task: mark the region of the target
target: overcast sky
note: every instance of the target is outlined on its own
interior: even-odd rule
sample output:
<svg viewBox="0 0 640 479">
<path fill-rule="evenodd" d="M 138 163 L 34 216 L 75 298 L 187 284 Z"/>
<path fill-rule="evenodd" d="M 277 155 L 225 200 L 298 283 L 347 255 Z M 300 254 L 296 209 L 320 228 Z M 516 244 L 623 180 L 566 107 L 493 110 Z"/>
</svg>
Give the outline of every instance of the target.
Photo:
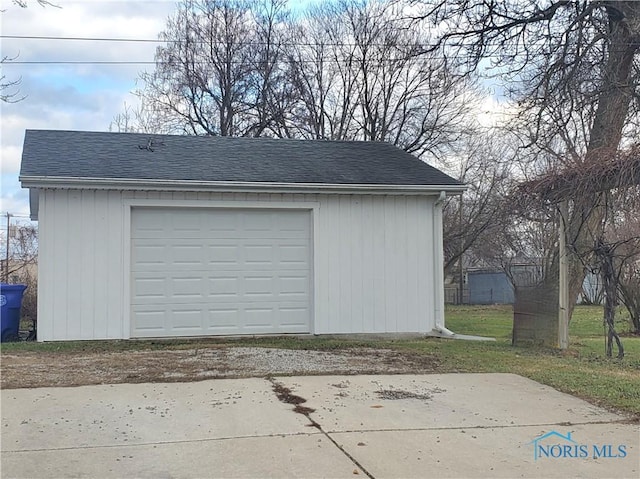
<svg viewBox="0 0 640 479">
<path fill-rule="evenodd" d="M 13 104 L 1 103 L 1 211 L 24 215 L 28 214 L 28 193 L 20 188 L 18 176 L 25 129 L 60 129 L 106 131 L 113 117 L 124 109 L 124 103 L 135 104 L 135 99 L 130 93 L 134 88 L 138 73 L 145 68 L 152 70 L 154 65 L 98 65 L 8 64 L 1 66 L 6 81 L 22 78 L 18 94 L 27 98 Z M 10 0 L 2 0 L 2 30 L 1 49 L 3 57 L 17 57 L 16 61 L 30 62 L 83 61 L 133 61 L 152 62 L 157 43 L 130 43 L 57 40 L 11 39 L 5 36 L 82 37 L 156 39 L 164 27 L 166 18 L 175 8 L 176 2 L 172 0 L 58 0 L 53 2 L 62 8 L 41 7 L 33 0 L 29 0 L 29 8 L 23 9 L 11 4 Z"/>
<path fill-rule="evenodd" d="M 164 28 L 167 18 L 176 8 L 177 0 L 50 0 L 61 8 L 39 6 L 36 0 L 27 0 L 28 8 L 19 8 L 10 0 L 2 0 L 1 25 L 1 57 L 16 58 L 14 62 L 2 64 L 3 82 L 20 79 L 19 96 L 26 96 L 23 100 L 14 104 L 0 103 L 1 123 L 1 212 L 28 215 L 28 192 L 20 188 L 18 177 L 25 129 L 57 129 L 106 131 L 115 115 L 124 110 L 124 104 L 135 105 L 137 100 L 130 93 L 136 87 L 136 79 L 142 70 L 153 70 L 153 65 L 74 65 L 54 64 L 63 61 L 102 61 L 153 62 L 156 42 L 115 42 L 29 39 L 12 39 L 7 36 L 36 37 L 71 37 L 148 39 L 155 40 Z M 302 8 L 314 0 L 292 0 L 290 6 Z M 16 62 L 55 62 L 47 64 L 21 64 Z"/>
<path fill-rule="evenodd" d="M 56 129 L 106 131 L 115 115 L 124 110 L 124 104 L 135 105 L 137 101 L 132 94 L 140 71 L 154 69 L 153 64 L 106 65 L 74 65 L 55 63 L 86 61 L 153 62 L 155 48 L 159 43 L 147 42 L 79 41 L 55 39 L 6 38 L 11 36 L 30 37 L 73 37 L 137 39 L 155 40 L 164 28 L 167 17 L 177 8 L 175 0 L 51 0 L 61 8 L 39 6 L 35 0 L 28 0 L 29 8 L 20 8 L 8 0 L 2 0 L 1 56 L 16 59 L 1 66 L 5 81 L 21 79 L 18 95 L 26 98 L 13 104 L 1 103 L 1 211 L 21 215 L 29 215 L 28 192 L 21 189 L 18 178 L 25 129 Z M 290 6 L 301 8 L 314 0 L 292 0 Z M 485 109 L 494 109 L 490 104 Z"/>
</svg>

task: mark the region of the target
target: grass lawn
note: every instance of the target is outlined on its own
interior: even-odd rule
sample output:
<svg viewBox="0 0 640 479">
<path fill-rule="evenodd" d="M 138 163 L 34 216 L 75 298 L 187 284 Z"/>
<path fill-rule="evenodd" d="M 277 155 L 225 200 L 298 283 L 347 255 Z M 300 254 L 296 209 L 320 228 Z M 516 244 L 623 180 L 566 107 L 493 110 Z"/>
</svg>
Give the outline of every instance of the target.
<svg viewBox="0 0 640 479">
<path fill-rule="evenodd" d="M 570 349 L 564 352 L 546 349 L 511 347 L 512 311 L 511 306 L 448 306 L 446 312 L 446 323 L 448 328 L 458 333 L 494 337 L 496 342 L 482 342 L 441 339 L 355 340 L 328 338 L 267 337 L 267 338 L 175 340 L 151 341 L 104 341 L 37 343 L 7 343 L 2 346 L 2 353 L 18 353 L 22 351 L 70 352 L 91 351 L 121 351 L 145 349 L 178 349 L 235 345 L 327 350 L 358 347 L 391 348 L 430 356 L 438 363 L 438 372 L 502 372 L 519 374 L 605 407 L 632 413 L 640 420 L 640 337 L 626 336 L 622 338 L 626 354 L 623 360 L 605 358 L 602 322 L 602 308 L 581 306 L 576 309 L 570 327 Z M 626 323 L 620 323 L 617 330 L 623 333 L 629 329 Z"/>
<path fill-rule="evenodd" d="M 602 320 L 603 314 L 601 307 L 578 306 L 574 313 L 570 326 L 570 346 L 567 352 L 549 350 L 511 347 L 510 342 L 512 323 L 512 310 L 510 306 L 452 306 L 447 309 L 447 328 L 459 333 L 492 336 L 498 340 L 494 343 L 469 343 L 458 341 L 438 342 L 436 348 L 446 370 L 485 372 L 509 372 L 521 375 L 583 398 L 599 405 L 632 413 L 640 417 L 640 337 L 625 335 L 622 340 L 626 355 L 623 360 L 605 358 Z M 616 329 L 622 333 L 628 332 L 628 324 L 620 321 Z"/>
</svg>

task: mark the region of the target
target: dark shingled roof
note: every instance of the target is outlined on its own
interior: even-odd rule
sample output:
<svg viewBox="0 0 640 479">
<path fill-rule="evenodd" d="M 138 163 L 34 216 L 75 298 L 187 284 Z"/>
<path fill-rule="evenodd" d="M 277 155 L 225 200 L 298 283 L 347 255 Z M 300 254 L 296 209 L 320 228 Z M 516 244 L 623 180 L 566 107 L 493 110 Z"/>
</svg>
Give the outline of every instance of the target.
<svg viewBox="0 0 640 479">
<path fill-rule="evenodd" d="M 132 180 L 139 179 L 177 181 L 287 183 L 351 185 L 435 185 L 461 187 L 459 182 L 402 150 L 387 143 L 252 138 L 208 137 L 74 131 L 26 130 L 20 175 L 23 180 L 30 177 L 95 178 Z"/>
</svg>

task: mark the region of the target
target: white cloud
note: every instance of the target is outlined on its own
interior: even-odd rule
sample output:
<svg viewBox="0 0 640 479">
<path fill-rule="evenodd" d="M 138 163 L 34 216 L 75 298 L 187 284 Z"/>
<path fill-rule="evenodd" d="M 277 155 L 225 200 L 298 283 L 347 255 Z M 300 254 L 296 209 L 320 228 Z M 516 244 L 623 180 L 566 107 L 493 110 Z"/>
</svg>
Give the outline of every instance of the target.
<svg viewBox="0 0 640 479">
<path fill-rule="evenodd" d="M 20 188 L 18 174 L 25 129 L 60 129 L 106 131 L 114 116 L 122 111 L 124 102 L 135 104 L 130 95 L 139 72 L 145 69 L 153 70 L 153 65 L 101 65 L 3 64 L 2 73 L 9 79 L 21 79 L 20 93 L 27 96 L 23 101 L 13 104 L 2 104 L 0 153 L 2 161 L 1 194 L 2 210 L 22 214 L 28 213 L 28 193 Z M 176 3 L 172 0 L 163 1 L 85 0 L 58 0 L 53 2 L 62 8 L 40 7 L 34 3 L 26 10 L 11 4 L 0 15 L 3 35 L 109 38 L 156 39 L 165 26 L 167 16 L 174 11 Z M 18 61 L 153 61 L 157 43 L 92 42 L 53 40 L 2 39 L 2 53 L 10 57 L 18 55 Z"/>
<path fill-rule="evenodd" d="M 24 216 L 30 216 L 29 205 L 29 196 L 27 190 L 15 190 L 5 193 L 3 188 L 2 196 L 0 203 L 1 204 L 0 208 L 2 212 L 9 212 L 15 215 Z"/>
<path fill-rule="evenodd" d="M 0 148 L 0 155 L 2 159 L 1 171 L 3 176 L 9 174 L 14 174 L 18 172 L 20 168 L 20 159 L 22 151 L 19 147 L 11 145 L 7 146 L 2 145 Z"/>
</svg>

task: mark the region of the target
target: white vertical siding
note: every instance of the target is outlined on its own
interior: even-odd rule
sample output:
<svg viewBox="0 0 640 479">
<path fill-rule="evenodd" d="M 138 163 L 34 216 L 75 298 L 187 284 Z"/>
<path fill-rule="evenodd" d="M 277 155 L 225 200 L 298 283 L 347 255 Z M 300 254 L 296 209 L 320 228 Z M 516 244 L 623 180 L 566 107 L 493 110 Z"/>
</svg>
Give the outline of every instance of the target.
<svg viewBox="0 0 640 479">
<path fill-rule="evenodd" d="M 313 220 L 314 314 L 312 328 L 315 334 L 348 333 L 427 332 L 433 329 L 442 304 L 438 292 L 441 264 L 441 236 L 432 230 L 441 226 L 441 219 L 435 214 L 435 196 L 290 194 L 178 192 L 129 192 L 93 190 L 42 190 L 40 196 L 39 212 L 40 246 L 39 273 L 39 340 L 128 338 L 130 334 L 128 319 L 129 247 L 129 206 L 137 201 L 174 202 L 177 207 L 183 202 L 215 207 L 216 202 L 233 202 L 239 204 L 289 203 L 307 208 L 314 203 Z"/>
<path fill-rule="evenodd" d="M 438 267 L 432 267 L 431 270 L 433 272 L 434 310 L 434 318 L 437 328 L 441 329 L 445 327 L 444 307 L 444 273 L 442 265 L 444 264 L 443 239 L 443 227 L 442 208 L 434 205 L 434 209 L 432 218 L 433 224 L 432 228 L 433 232 L 433 252 L 431 258 L 434 265 L 438 265 Z"/>
<path fill-rule="evenodd" d="M 334 333 L 430 332 L 433 328 L 435 319 L 432 251 L 434 247 L 432 230 L 434 198 L 413 196 L 328 195 L 320 197 L 319 230 L 315 248 L 318 283 L 316 293 L 319 303 L 316 312 L 314 333 Z"/>
<path fill-rule="evenodd" d="M 122 328 L 123 310 L 122 282 L 124 273 L 122 257 L 123 231 L 122 196 L 120 192 L 84 190 L 44 190 L 40 196 L 39 231 L 39 278 L 38 339 L 44 341 L 74 339 L 114 339 L 126 337 Z"/>
<path fill-rule="evenodd" d="M 44 319 L 38 323 L 38 339 L 42 340 L 47 339 L 53 339 L 53 329 L 54 325 L 53 316 L 53 299 L 52 290 L 55 283 L 55 278 L 53 274 L 53 259 L 55 255 L 53 231 L 54 214 L 52 201 L 45 201 L 45 195 L 46 191 L 42 190 L 39 195 L 39 200 L 38 211 L 39 215 L 38 226 L 38 251 L 39 255 L 38 274 L 38 317 Z"/>
</svg>

